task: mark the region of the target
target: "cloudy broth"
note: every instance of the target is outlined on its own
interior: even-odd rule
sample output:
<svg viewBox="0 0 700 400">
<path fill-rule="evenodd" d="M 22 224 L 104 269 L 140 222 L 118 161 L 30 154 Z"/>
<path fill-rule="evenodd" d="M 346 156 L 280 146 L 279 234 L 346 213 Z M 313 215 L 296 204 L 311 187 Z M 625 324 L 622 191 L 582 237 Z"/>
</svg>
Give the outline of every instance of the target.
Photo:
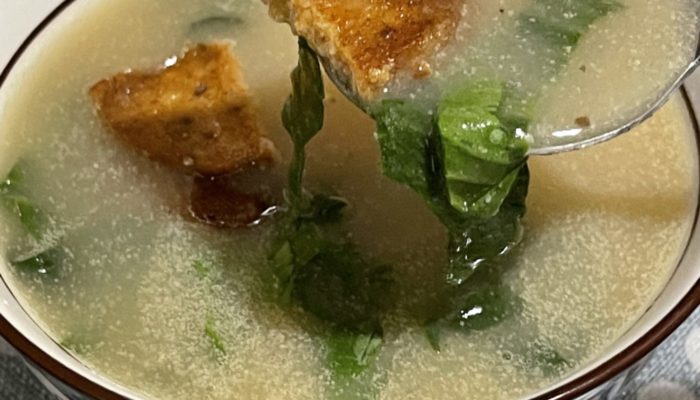
<svg viewBox="0 0 700 400">
<path fill-rule="evenodd" d="M 289 73 L 296 62 L 296 42 L 286 26 L 269 21 L 264 7 L 256 1 L 107 0 L 76 3 L 81 18 L 101 23 L 63 27 L 20 76 L 16 75 L 4 90 L 7 101 L 0 110 L 0 170 L 3 176 L 20 157 L 26 165 L 26 180 L 32 200 L 56 219 L 54 232 L 69 253 L 57 276 L 47 279 L 5 267 L 1 272 L 25 308 L 48 333 L 88 366 L 149 398 L 174 399 L 207 398 L 302 399 L 331 397 L 332 377 L 324 361 L 323 341 L 314 331 L 315 320 L 279 306 L 266 295 L 265 244 L 273 224 L 237 231 L 220 231 L 188 221 L 176 211 L 184 178 L 125 149 L 103 130 L 86 92 L 99 79 L 129 68 L 150 68 L 179 53 L 187 44 L 216 39 L 231 39 L 266 130 L 288 159 L 290 147 L 278 115 L 290 90 Z M 682 100 L 678 96 L 652 120 L 623 138 L 585 151 L 530 161 L 532 180 L 525 221 L 525 238 L 505 279 L 523 301 L 520 314 L 484 332 L 446 333 L 440 354 L 430 347 L 417 320 L 430 315 L 442 284 L 442 267 L 446 262 L 444 229 L 416 194 L 381 175 L 373 121 L 328 85 L 326 128 L 309 146 L 308 181 L 312 188 L 331 188 L 350 201 L 348 224 L 362 251 L 392 264 L 398 288 L 398 305 L 386 321 L 385 343 L 370 378 L 380 399 L 513 399 L 541 389 L 593 359 L 622 335 L 642 314 L 666 282 L 686 243 L 694 213 L 697 191 L 696 139 Z M 523 364 L 517 356 L 542 340 L 550 344 L 569 361 L 571 367 L 548 374 Z M 11 215 L 1 214 L 0 249 L 8 259 L 29 245 Z M 224 355 L 215 350 L 204 329 L 213 324 L 226 350 Z M 272 171 L 271 185 L 285 177 L 285 164 Z M 595 92 L 582 91 L 582 104 L 596 103 Z M 204 274 L 192 265 L 203 260 L 208 267 Z"/>
</svg>

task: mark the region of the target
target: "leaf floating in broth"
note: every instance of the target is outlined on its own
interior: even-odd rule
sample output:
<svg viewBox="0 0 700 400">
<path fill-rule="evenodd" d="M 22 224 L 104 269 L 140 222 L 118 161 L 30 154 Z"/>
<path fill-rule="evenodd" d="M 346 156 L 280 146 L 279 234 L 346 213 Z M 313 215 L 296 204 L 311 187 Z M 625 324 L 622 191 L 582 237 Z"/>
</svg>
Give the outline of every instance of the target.
<svg viewBox="0 0 700 400">
<path fill-rule="evenodd" d="M 65 260 L 69 254 L 68 250 L 62 247 L 55 239 L 50 237 L 53 221 L 40 208 L 33 204 L 25 194 L 27 192 L 24 185 L 26 163 L 20 160 L 12 169 L 5 180 L 0 183 L 0 200 L 8 211 L 17 217 L 24 229 L 35 241 L 30 251 L 24 250 L 22 255 L 14 258 L 11 264 L 20 271 L 54 278 L 58 276 L 60 266 Z M 38 243 L 40 249 L 36 249 Z"/>
<path fill-rule="evenodd" d="M 327 336 L 325 342 L 327 350 L 327 361 L 332 377 L 332 383 L 329 399 L 346 400 L 369 400 L 377 398 L 379 389 L 375 382 L 377 376 L 382 376 L 376 369 L 375 362 L 383 344 L 383 336 L 381 332 L 363 333 L 354 333 L 346 331 L 336 331 Z"/>
<path fill-rule="evenodd" d="M 294 294 L 304 309 L 332 326 L 355 332 L 373 332 L 381 329 L 381 316 L 390 303 L 390 287 L 392 283 L 389 267 L 368 263 L 359 253 L 351 243 L 333 243 L 325 242 L 316 256 L 300 268 L 294 282 L 295 290 Z"/>
<path fill-rule="evenodd" d="M 24 175 L 21 161 L 14 166 L 8 174 L 4 181 L 0 182 L 0 194 L 5 195 L 11 194 L 17 192 L 18 188 L 24 179 Z"/>
<path fill-rule="evenodd" d="M 527 367 L 535 367 L 540 369 L 546 376 L 555 376 L 561 369 L 567 367 L 572 369 L 574 365 L 565 358 L 555 349 L 541 340 L 537 340 L 531 345 L 530 350 L 527 354 L 528 361 L 525 363 Z"/>
<path fill-rule="evenodd" d="M 299 59 L 297 67 L 292 71 L 291 79 L 293 87 L 292 93 L 285 102 L 282 114 L 283 125 L 292 139 L 294 146 L 294 152 L 292 162 L 289 170 L 288 195 L 289 204 L 293 207 L 300 207 L 305 201 L 303 197 L 303 178 L 306 156 L 304 146 L 322 129 L 324 122 L 324 102 L 325 94 L 320 66 L 317 55 L 308 45 L 304 38 L 299 38 Z"/>
<path fill-rule="evenodd" d="M 464 299 L 454 322 L 460 329 L 469 330 L 484 330 L 496 325 L 513 314 L 514 310 L 514 296 L 506 286 L 492 287 L 487 286 L 467 295 Z"/>
<path fill-rule="evenodd" d="M 215 350 L 222 355 L 226 355 L 226 351 L 223 339 L 222 338 L 215 325 L 215 321 L 211 318 L 207 318 L 204 329 L 204 332 L 210 343 Z"/>
<path fill-rule="evenodd" d="M 48 232 L 50 224 L 50 220 L 43 211 L 32 203 L 30 201 L 27 197 L 19 195 L 10 195 L 4 197 L 5 206 L 15 215 L 18 217 L 22 225 L 29 234 L 37 240 L 42 240 Z"/>
<path fill-rule="evenodd" d="M 62 261 L 65 257 L 65 252 L 60 248 L 56 247 L 45 251 L 41 253 L 22 258 L 12 261 L 12 265 L 21 271 L 31 273 L 35 273 L 46 276 L 54 276 L 58 273 L 57 269 Z"/>
<path fill-rule="evenodd" d="M 103 346 L 103 343 L 98 341 L 99 333 L 95 333 L 93 329 L 87 331 L 83 328 L 79 328 L 69 334 L 61 340 L 59 344 L 64 348 L 80 356 L 84 356 L 97 350 Z"/>
<path fill-rule="evenodd" d="M 211 266 L 207 263 L 201 260 L 196 260 L 192 262 L 192 266 L 200 278 L 204 279 L 208 277 L 209 275 L 211 270 Z"/>
<path fill-rule="evenodd" d="M 341 376 L 355 376 L 363 372 L 371 364 L 373 360 L 378 354 L 383 342 L 383 337 L 381 332 L 375 332 L 364 334 L 358 334 L 345 331 L 339 331 L 328 336 L 326 340 L 328 351 L 329 364 L 334 374 Z"/>
<path fill-rule="evenodd" d="M 510 123 L 502 123 L 499 115 L 506 93 L 501 82 L 484 81 L 468 85 L 446 96 L 436 111 L 422 110 L 417 106 L 400 101 L 385 101 L 374 112 L 384 171 L 387 176 L 410 187 L 422 196 L 448 230 L 450 239 L 448 244 L 449 260 L 446 277 L 447 282 L 454 287 L 451 304 L 445 307 L 445 315 L 437 316 L 429 325 L 427 333 L 430 344 L 434 349 L 439 350 L 439 328 L 449 320 L 458 322 L 457 326 L 463 329 L 486 329 L 512 314 L 511 296 L 504 295 L 510 291 L 500 280 L 480 288 L 480 282 L 470 283 L 471 276 L 481 269 L 491 270 L 496 275 L 501 273 L 505 257 L 519 242 L 522 236 L 521 218 L 524 214 L 529 176 L 525 158 L 527 143 Z M 530 122 L 521 114 L 521 123 L 525 126 Z"/>
<path fill-rule="evenodd" d="M 23 187 L 24 175 L 24 164 L 21 160 L 12 169 L 5 180 L 0 185 L 0 197 L 5 208 L 10 212 L 17 217 L 24 228 L 35 240 L 40 241 L 46 237 L 49 232 L 51 225 L 51 220 L 40 208 L 33 204 L 25 194 L 27 190 Z"/>
</svg>

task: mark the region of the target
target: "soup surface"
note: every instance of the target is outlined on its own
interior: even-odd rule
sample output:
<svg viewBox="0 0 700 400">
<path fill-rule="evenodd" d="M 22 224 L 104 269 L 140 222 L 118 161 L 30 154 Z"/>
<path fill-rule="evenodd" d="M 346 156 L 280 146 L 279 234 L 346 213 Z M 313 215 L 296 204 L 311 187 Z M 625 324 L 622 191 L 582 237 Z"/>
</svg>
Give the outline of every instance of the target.
<svg viewBox="0 0 700 400">
<path fill-rule="evenodd" d="M 296 42 L 286 26 L 268 20 L 266 8 L 255 1 L 105 0 L 98 2 L 78 2 L 74 16 L 101 23 L 63 26 L 32 55 L 32 64 L 13 77 L 3 89 L 0 116 L 0 171 L 3 176 L 21 159 L 28 198 L 56 220 L 45 244 L 26 238 L 16 218 L 3 212 L 0 227 L 0 249 L 6 260 L 58 241 L 65 255 L 53 276 L 22 272 L 6 263 L 1 273 L 27 310 L 51 336 L 87 365 L 147 397 L 166 399 L 303 399 L 316 398 L 451 399 L 516 398 L 540 390 L 604 351 L 636 321 L 667 281 L 685 245 L 695 210 L 698 181 L 695 137 L 681 98 L 677 97 L 645 126 L 613 142 L 575 153 L 529 160 L 532 177 L 524 237 L 505 278 L 520 300 L 520 313 L 492 328 L 469 333 L 445 333 L 441 352 L 433 351 L 417 321 L 430 315 L 442 286 L 446 232 L 416 193 L 382 176 L 373 122 L 328 85 L 325 128 L 308 148 L 308 186 L 338 193 L 349 200 L 348 225 L 363 254 L 373 255 L 394 266 L 398 303 L 385 324 L 385 342 L 374 367 L 365 374 L 362 388 L 335 388 L 317 322 L 303 313 L 280 306 L 267 294 L 266 244 L 274 223 L 237 231 L 221 231 L 187 220 L 179 211 L 188 179 L 152 162 L 121 145 L 103 129 L 86 92 L 93 83 L 116 72 L 159 65 L 191 43 L 230 38 L 258 107 L 264 128 L 288 161 L 290 145 L 280 121 L 280 110 L 290 90 L 289 74 L 296 62 Z M 566 360 L 565 367 L 546 369 L 526 357 L 544 343 Z M 265 176 L 270 191 L 277 191 L 287 171 L 284 162 Z M 583 105 L 598 102 L 593 91 L 581 93 Z M 661 5 L 661 1 L 629 2 L 631 11 L 636 3 Z"/>
</svg>

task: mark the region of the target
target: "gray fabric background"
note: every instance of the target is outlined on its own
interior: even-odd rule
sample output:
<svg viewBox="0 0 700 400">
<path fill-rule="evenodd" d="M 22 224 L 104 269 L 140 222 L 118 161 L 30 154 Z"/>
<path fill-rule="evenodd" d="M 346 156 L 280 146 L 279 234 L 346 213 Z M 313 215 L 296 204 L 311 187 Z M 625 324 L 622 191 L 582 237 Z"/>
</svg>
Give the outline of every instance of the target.
<svg viewBox="0 0 700 400">
<path fill-rule="evenodd" d="M 700 308 L 670 338 L 654 351 L 643 368 L 630 377 L 622 390 L 611 392 L 606 396 L 598 399 L 645 400 L 700 400 Z M 56 398 L 45 390 L 24 364 L 15 351 L 0 338 L 0 400 L 52 400 Z"/>
</svg>

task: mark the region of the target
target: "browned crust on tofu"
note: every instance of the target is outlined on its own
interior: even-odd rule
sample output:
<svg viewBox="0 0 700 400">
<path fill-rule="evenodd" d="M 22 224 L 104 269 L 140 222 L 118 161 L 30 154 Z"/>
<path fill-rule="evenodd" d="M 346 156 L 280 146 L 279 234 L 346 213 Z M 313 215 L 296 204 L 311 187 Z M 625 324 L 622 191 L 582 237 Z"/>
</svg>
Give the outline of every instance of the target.
<svg viewBox="0 0 700 400">
<path fill-rule="evenodd" d="M 256 163 L 272 161 L 274 149 L 271 143 L 263 137 L 251 99 L 243 82 L 239 65 L 227 44 L 200 44 L 186 52 L 174 65 L 151 72 L 124 72 L 99 82 L 92 87 L 89 92 L 104 123 L 125 143 L 144 152 L 152 159 L 167 165 L 202 175 L 216 175 L 234 172 Z"/>
<path fill-rule="evenodd" d="M 287 20 L 297 34 L 304 37 L 335 71 L 345 77 L 362 99 L 374 99 L 388 83 L 400 72 L 405 72 L 418 79 L 430 75 L 429 64 L 430 58 L 444 46 L 455 34 L 461 15 L 463 0 L 270 0 L 272 17 Z"/>
</svg>

